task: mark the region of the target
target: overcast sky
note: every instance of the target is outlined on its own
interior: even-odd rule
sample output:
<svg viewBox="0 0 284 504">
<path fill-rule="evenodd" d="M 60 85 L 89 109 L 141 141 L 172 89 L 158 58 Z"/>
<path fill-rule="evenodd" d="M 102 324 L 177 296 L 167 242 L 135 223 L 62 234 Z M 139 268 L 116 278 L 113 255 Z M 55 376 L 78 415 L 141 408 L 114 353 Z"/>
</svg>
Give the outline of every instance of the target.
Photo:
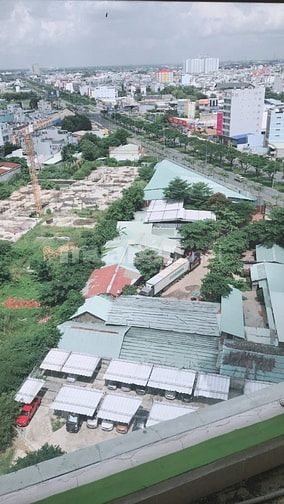
<svg viewBox="0 0 284 504">
<path fill-rule="evenodd" d="M 0 0 L 0 68 L 30 67 L 34 63 L 38 63 L 42 66 L 72 66 L 162 63 L 178 63 L 189 57 L 196 57 L 200 55 L 219 56 L 221 60 L 284 58 L 284 4 L 201 3 L 195 2 L 115 1 L 55 0 Z"/>
</svg>

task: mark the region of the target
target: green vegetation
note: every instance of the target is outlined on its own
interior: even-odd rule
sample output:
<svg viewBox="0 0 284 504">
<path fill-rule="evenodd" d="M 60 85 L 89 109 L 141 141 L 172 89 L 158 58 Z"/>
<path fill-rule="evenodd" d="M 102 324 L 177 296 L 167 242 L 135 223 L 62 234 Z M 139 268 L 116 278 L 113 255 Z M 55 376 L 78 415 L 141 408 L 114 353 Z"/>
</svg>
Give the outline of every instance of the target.
<svg viewBox="0 0 284 504">
<path fill-rule="evenodd" d="M 11 443 L 16 434 L 15 423 L 14 424 L 15 417 L 19 412 L 19 405 L 15 402 L 14 398 L 14 394 L 10 393 L 0 393 L 0 409 L 1 413 L 0 434 L 0 442 L 1 452 L 7 449 Z"/>
<path fill-rule="evenodd" d="M 252 154 L 248 154 L 241 152 L 229 145 L 224 145 L 207 139 L 207 135 L 204 139 L 201 134 L 193 134 L 189 137 L 177 128 L 170 126 L 167 115 L 163 115 L 155 116 L 152 121 L 139 118 L 135 119 L 120 113 L 112 113 L 110 118 L 120 125 L 137 134 L 144 135 L 151 140 L 159 142 L 170 148 L 176 148 L 188 155 L 190 160 L 193 158 L 204 161 L 212 166 L 216 165 L 226 171 L 241 174 L 248 179 L 269 187 L 275 186 L 280 191 L 284 192 L 284 182 L 275 182 L 276 173 L 283 174 L 284 166 L 283 160 L 273 160 L 263 156 Z"/>
<path fill-rule="evenodd" d="M 11 92 L 1 93 L 1 99 L 3 99 L 7 101 L 13 101 L 20 102 L 24 100 L 31 100 L 37 98 L 37 95 L 32 91 L 30 92 Z"/>
<path fill-rule="evenodd" d="M 91 130 L 92 128 L 91 122 L 89 118 L 83 115 L 77 114 L 74 116 L 69 116 L 64 118 L 61 124 L 61 129 L 66 130 L 72 132 L 84 130 Z"/>
<path fill-rule="evenodd" d="M 145 281 L 149 280 L 152 277 L 162 269 L 163 265 L 163 258 L 157 254 L 158 253 L 151 249 L 146 249 L 142 251 L 135 254 L 134 265 L 142 275 Z"/>
<path fill-rule="evenodd" d="M 54 446 L 47 443 L 45 443 L 41 448 L 35 451 L 30 452 L 26 456 L 21 458 L 17 458 L 17 459 L 8 472 L 14 472 L 19 470 L 39 463 L 62 455 L 65 453 L 58 445 Z"/>
<path fill-rule="evenodd" d="M 173 86 L 169 85 L 171 86 L 166 86 L 163 90 L 158 93 L 162 95 L 168 94 L 172 94 L 175 98 L 180 99 L 189 99 L 193 101 L 206 98 L 208 97 L 197 88 L 193 86 L 183 86 L 177 87 Z"/>
<path fill-rule="evenodd" d="M 135 285 L 127 285 L 123 287 L 122 291 L 122 295 L 136 295 L 137 293 L 137 286 Z"/>
<path fill-rule="evenodd" d="M 92 504 L 96 495 L 96 504 L 106 504 L 112 501 L 142 490 L 146 488 L 207 465 L 221 459 L 248 449 L 273 439 L 281 438 L 284 433 L 283 417 L 280 415 L 271 419 L 221 435 L 190 447 L 129 469 L 80 487 L 76 487 L 63 493 L 52 496 L 42 500 L 37 504 L 76 504 L 81 501 L 87 504 Z"/>
<path fill-rule="evenodd" d="M 76 93 L 72 93 L 65 91 L 60 91 L 59 94 L 60 98 L 72 104 L 77 105 L 94 105 L 96 104 L 96 100 L 87 96 L 81 96 L 80 94 Z M 50 91 L 54 91 L 54 87 L 50 87 Z"/>
<path fill-rule="evenodd" d="M 200 182 L 194 184 L 190 184 L 183 180 L 178 177 L 176 177 L 169 183 L 168 187 L 164 190 L 164 194 L 167 199 L 172 200 L 183 200 L 185 204 L 191 208 L 200 208 L 209 198 L 213 193 L 207 184 Z"/>
<path fill-rule="evenodd" d="M 14 449 L 12 448 L 7 448 L 6 450 L 1 453 L 0 454 L 0 476 L 6 474 L 9 470 L 10 466 L 11 466 L 14 453 Z"/>
</svg>

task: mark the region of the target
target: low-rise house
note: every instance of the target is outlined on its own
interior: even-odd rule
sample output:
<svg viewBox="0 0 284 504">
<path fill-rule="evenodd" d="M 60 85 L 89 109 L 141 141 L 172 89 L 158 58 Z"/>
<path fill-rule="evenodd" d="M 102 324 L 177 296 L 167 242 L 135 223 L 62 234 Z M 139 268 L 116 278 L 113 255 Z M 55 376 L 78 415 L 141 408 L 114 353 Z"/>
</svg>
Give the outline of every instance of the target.
<svg viewBox="0 0 284 504">
<path fill-rule="evenodd" d="M 0 183 L 3 183 L 8 181 L 21 172 L 21 165 L 17 163 L 2 161 L 0 161 Z"/>
<path fill-rule="evenodd" d="M 138 161 L 143 154 L 143 149 L 141 145 L 131 144 L 125 144 L 127 145 L 122 145 L 118 147 L 110 148 L 109 151 L 109 157 L 112 158 L 116 159 L 118 161 L 124 161 L 128 160 L 131 161 Z"/>
</svg>

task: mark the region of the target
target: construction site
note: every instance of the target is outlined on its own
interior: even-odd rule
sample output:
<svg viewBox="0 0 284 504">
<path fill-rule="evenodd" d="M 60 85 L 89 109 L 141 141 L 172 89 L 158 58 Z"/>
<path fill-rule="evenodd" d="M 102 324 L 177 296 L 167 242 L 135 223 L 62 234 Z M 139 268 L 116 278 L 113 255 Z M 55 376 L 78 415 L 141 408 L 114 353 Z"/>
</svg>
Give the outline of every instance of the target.
<svg viewBox="0 0 284 504">
<path fill-rule="evenodd" d="M 91 173 L 86 179 L 75 182 L 67 188 L 58 190 L 40 190 L 40 197 L 41 205 L 45 213 L 48 208 L 52 216 L 47 222 L 51 222 L 56 226 L 83 226 L 92 227 L 96 223 L 95 218 L 85 217 L 77 217 L 75 210 L 94 209 L 105 210 L 112 201 L 120 197 L 124 189 L 129 187 L 137 175 L 137 167 L 127 167 L 101 167 Z M 35 217 L 31 217 L 35 212 L 35 203 L 34 192 L 32 189 L 32 183 L 27 186 L 23 187 L 16 191 L 8 198 L 0 201 L 0 212 L 1 218 L 0 239 L 7 240 L 15 242 L 24 234 L 34 227 L 39 221 L 41 216 Z"/>
</svg>

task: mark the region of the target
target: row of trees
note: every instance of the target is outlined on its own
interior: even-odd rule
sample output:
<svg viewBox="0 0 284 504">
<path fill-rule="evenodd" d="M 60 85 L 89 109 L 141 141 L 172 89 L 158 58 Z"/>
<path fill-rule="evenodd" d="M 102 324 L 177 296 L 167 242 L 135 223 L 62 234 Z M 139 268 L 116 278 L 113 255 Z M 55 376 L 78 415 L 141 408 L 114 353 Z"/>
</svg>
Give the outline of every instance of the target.
<svg viewBox="0 0 284 504">
<path fill-rule="evenodd" d="M 235 279 L 235 275 L 239 275 L 242 271 L 243 267 L 241 256 L 247 249 L 253 248 L 258 244 L 271 246 L 275 243 L 284 246 L 284 209 L 276 208 L 271 211 L 270 220 L 251 222 L 251 216 L 255 210 L 253 204 L 246 202 L 232 203 L 224 196 L 220 194 L 215 194 L 208 198 L 205 207 L 215 211 L 218 218 L 216 222 L 205 221 L 181 225 L 180 232 L 185 250 L 197 250 L 205 253 L 209 250 L 213 250 L 214 258 L 209 261 L 208 272 L 202 283 L 201 294 L 207 301 L 220 301 L 221 296 L 227 295 L 230 291 L 230 284 L 240 288 L 244 282 Z"/>
<path fill-rule="evenodd" d="M 134 119 L 119 113 L 112 113 L 112 119 L 137 134 L 145 134 L 150 139 L 164 143 L 168 147 L 177 147 L 181 148 L 192 157 L 205 161 L 246 176 L 272 186 L 277 172 L 283 172 L 284 165 L 282 160 L 272 160 L 263 156 L 241 152 L 229 145 L 224 145 L 220 143 L 214 142 L 193 134 L 189 137 L 180 130 L 170 126 L 167 120 L 167 116 L 160 116 L 156 118 L 155 122 L 151 122 L 141 119 Z"/>
</svg>

